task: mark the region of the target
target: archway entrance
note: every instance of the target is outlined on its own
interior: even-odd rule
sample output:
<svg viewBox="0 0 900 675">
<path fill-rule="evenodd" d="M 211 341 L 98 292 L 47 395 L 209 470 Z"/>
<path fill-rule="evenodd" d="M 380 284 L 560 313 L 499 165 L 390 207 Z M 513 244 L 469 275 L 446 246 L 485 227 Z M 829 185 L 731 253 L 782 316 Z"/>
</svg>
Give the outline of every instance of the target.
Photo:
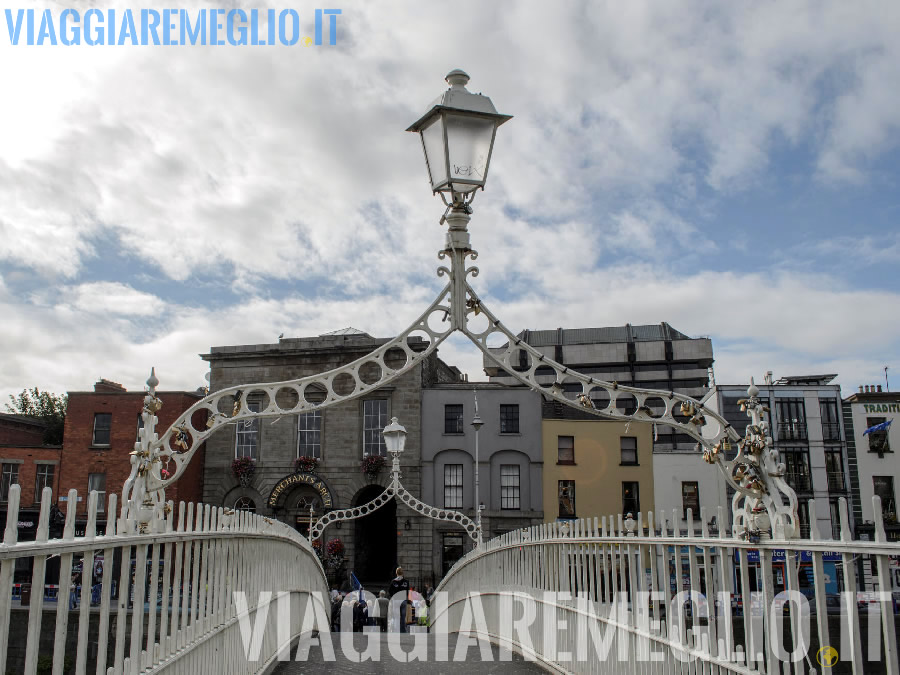
<svg viewBox="0 0 900 675">
<path fill-rule="evenodd" d="M 285 511 L 286 521 L 304 536 L 308 538 L 311 525 L 310 506 L 314 507 L 312 519 L 321 517 L 323 510 L 322 499 L 315 491 L 305 485 L 292 491 L 285 500 Z"/>
<path fill-rule="evenodd" d="M 379 509 L 355 521 L 353 570 L 363 583 L 370 581 L 383 582 L 393 578 L 397 560 L 397 537 L 396 502 L 392 500 Z M 354 498 L 353 506 L 366 504 L 383 492 L 384 488 L 378 485 L 371 485 L 362 489 Z"/>
</svg>

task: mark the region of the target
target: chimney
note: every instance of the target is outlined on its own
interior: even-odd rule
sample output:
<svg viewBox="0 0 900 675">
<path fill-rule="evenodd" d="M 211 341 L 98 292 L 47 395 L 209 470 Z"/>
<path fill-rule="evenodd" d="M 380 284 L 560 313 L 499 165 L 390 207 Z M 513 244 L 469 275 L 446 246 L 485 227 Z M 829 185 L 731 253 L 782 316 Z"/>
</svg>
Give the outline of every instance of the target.
<svg viewBox="0 0 900 675">
<path fill-rule="evenodd" d="M 97 382 L 95 383 L 94 388 L 95 393 L 124 393 L 127 391 L 125 387 L 119 383 L 118 383 L 102 378 Z"/>
<path fill-rule="evenodd" d="M 860 394 L 863 393 L 863 385 L 859 385 L 859 392 Z"/>
<path fill-rule="evenodd" d="M 878 384 L 880 385 L 877 385 L 877 391 L 878 393 L 882 393 L 882 385 Z"/>
<path fill-rule="evenodd" d="M 865 393 L 869 393 L 869 385 L 865 385 Z"/>
</svg>

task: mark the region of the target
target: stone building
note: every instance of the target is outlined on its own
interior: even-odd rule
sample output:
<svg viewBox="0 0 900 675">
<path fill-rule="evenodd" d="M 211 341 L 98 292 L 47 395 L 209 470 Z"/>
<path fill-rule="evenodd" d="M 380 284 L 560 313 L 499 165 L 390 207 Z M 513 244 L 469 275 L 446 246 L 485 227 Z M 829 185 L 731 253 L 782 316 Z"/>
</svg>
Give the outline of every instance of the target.
<svg viewBox="0 0 900 675">
<path fill-rule="evenodd" d="M 472 425 L 477 395 L 478 413 L 483 424 L 479 432 L 479 502 L 484 505 L 482 529 L 485 540 L 516 529 L 540 523 L 543 517 L 541 427 L 541 395 L 526 388 L 484 383 L 439 384 L 423 391 L 422 404 L 423 436 L 422 462 L 423 500 L 432 505 L 462 511 L 475 520 L 474 468 L 475 464 L 475 431 Z M 474 545 L 460 526 L 442 521 L 432 521 L 432 569 L 435 579 L 442 577 L 453 563 Z"/>
<path fill-rule="evenodd" d="M 311 507 L 316 518 L 327 510 L 357 506 L 371 501 L 390 483 L 389 463 L 372 479 L 361 471 L 363 457 L 386 454 L 382 431 L 394 415 L 406 429 L 408 435 L 401 461 L 403 485 L 421 499 L 421 406 L 422 390 L 439 382 L 460 381 L 460 374 L 432 354 L 413 369 L 389 383 L 358 398 L 323 409 L 275 419 L 265 418 L 228 427 L 208 438 L 203 501 L 273 516 L 308 534 Z M 202 357 L 209 362 L 211 391 L 247 384 L 283 381 L 321 374 L 365 356 L 389 341 L 350 329 L 314 337 L 282 339 L 273 344 L 214 347 Z M 431 522 L 394 499 L 384 507 L 360 519 L 330 526 L 323 535 L 324 542 L 340 537 L 345 547 L 346 568 L 372 588 L 387 585 L 399 563 L 412 583 L 422 584 L 430 580 L 432 541 Z M 244 485 L 232 474 L 232 461 L 243 456 L 254 458 L 256 469 L 248 484 Z M 319 461 L 312 471 L 295 470 L 298 457 L 314 457 Z M 375 382 L 379 377 L 375 363 L 364 366 L 359 374 L 364 381 Z M 388 367 L 399 367 L 406 359 L 401 349 L 385 356 Z M 303 394 L 308 402 L 322 401 L 323 393 L 310 386 Z M 247 404 L 258 409 L 262 402 L 247 388 Z M 412 338 L 408 344 L 416 351 L 423 351 L 428 344 Z"/>
</svg>

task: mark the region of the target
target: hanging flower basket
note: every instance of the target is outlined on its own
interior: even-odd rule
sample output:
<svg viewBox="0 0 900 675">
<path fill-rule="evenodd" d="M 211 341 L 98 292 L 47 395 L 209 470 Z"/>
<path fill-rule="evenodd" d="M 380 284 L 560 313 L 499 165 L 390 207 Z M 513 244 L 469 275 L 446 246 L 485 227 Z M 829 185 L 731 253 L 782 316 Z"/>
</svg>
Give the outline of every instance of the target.
<svg viewBox="0 0 900 675">
<path fill-rule="evenodd" d="M 369 455 L 364 458 L 361 463 L 361 467 L 364 474 L 370 478 L 374 478 L 386 464 L 386 458 L 379 455 Z"/>
<path fill-rule="evenodd" d="M 300 456 L 295 460 L 294 465 L 295 473 L 311 473 L 315 471 L 319 462 L 318 458 L 310 456 Z"/>
<path fill-rule="evenodd" d="M 326 543 L 325 550 L 326 554 L 330 557 L 343 557 L 345 549 L 343 542 L 340 538 L 333 538 Z"/>
<path fill-rule="evenodd" d="M 249 485 L 256 470 L 255 460 L 248 457 L 234 459 L 231 466 L 233 475 L 238 479 L 241 485 L 245 487 Z"/>
</svg>

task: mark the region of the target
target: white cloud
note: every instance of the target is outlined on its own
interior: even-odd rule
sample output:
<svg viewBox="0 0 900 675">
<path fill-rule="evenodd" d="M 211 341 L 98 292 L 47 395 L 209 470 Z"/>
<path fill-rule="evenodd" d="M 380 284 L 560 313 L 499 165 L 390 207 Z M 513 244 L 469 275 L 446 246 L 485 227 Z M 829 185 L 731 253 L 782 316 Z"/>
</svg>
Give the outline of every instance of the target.
<svg viewBox="0 0 900 675">
<path fill-rule="evenodd" d="M 139 291 L 125 284 L 117 282 L 95 282 L 82 284 L 63 291 L 64 303 L 70 304 L 79 311 L 100 316 L 113 315 L 158 316 L 165 308 L 165 303 L 159 298 L 151 294 Z"/>
<path fill-rule="evenodd" d="M 443 6 L 398 2 L 345 4 L 338 48 L 14 48 L 0 44 L 0 60 L 13 65 L 0 118 L 0 260 L 48 280 L 30 301 L 0 287 L 4 362 L 0 392 L 36 385 L 53 390 L 82 389 L 102 375 L 138 388 L 154 364 L 167 386 L 191 388 L 201 385 L 204 365 L 195 355 L 215 344 L 273 341 L 279 333 L 307 336 L 350 325 L 384 336 L 396 333 L 424 307 L 437 287 L 434 252 L 443 245 L 439 201 L 429 195 L 420 146 L 404 129 L 443 88 L 442 74 L 460 65 L 472 74 L 471 90 L 489 93 L 500 111 L 517 116 L 499 132 L 488 190 L 476 200 L 471 229 L 482 272 L 476 286 L 511 328 L 668 322 L 684 331 L 721 338 L 720 373 L 751 367 L 729 346 L 738 341 L 767 364 L 844 365 L 847 378 L 868 376 L 867 358 L 879 361 L 897 356 L 897 293 L 843 287 L 840 280 L 763 269 L 750 272 L 714 249 L 709 204 L 766 180 L 776 151 L 804 148 L 825 184 L 869 180 L 873 165 L 897 144 L 897 93 L 883 83 L 897 81 L 899 7 L 817 2 L 711 5 L 642 3 L 456 3 L 451 23 Z M 135 288 L 132 280 L 102 277 L 102 260 L 119 252 L 186 286 L 202 282 L 241 297 L 218 312 Z M 861 259 L 888 262 L 896 258 L 896 240 L 880 249 L 874 237 L 854 246 Z M 480 355 L 455 341 L 444 350 L 448 360 L 480 374 Z M 286 292 L 299 281 L 305 296 Z"/>
</svg>

